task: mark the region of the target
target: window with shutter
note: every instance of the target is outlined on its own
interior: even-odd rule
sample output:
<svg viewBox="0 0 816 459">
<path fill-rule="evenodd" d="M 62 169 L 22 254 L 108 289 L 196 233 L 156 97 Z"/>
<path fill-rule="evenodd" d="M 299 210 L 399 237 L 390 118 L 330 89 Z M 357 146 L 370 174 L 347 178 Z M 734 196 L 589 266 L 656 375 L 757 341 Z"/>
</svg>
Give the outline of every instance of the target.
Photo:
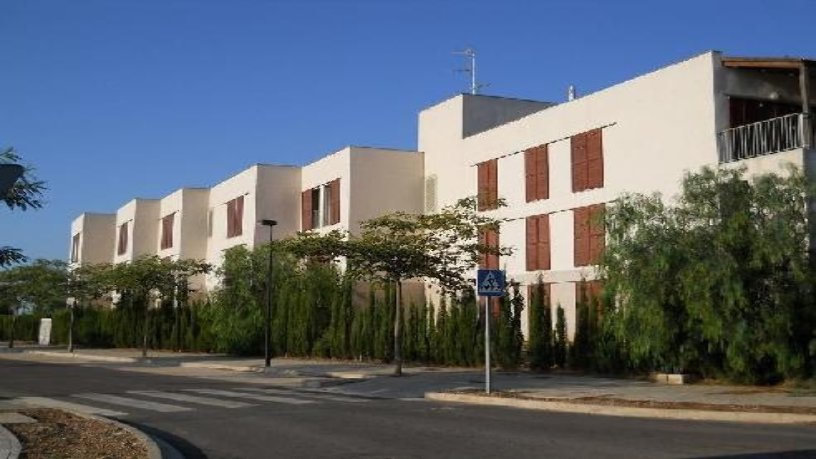
<svg viewBox="0 0 816 459">
<path fill-rule="evenodd" d="M 480 244 L 489 247 L 497 249 L 499 248 L 499 232 L 495 229 L 489 229 L 485 228 L 480 233 Z M 497 254 L 485 253 L 481 255 L 480 268 L 485 269 L 499 269 L 499 255 Z"/>
<path fill-rule="evenodd" d="M 242 195 L 232 200 L 227 203 L 227 237 L 230 238 L 242 235 L 243 216 L 244 204 L 244 196 Z"/>
<path fill-rule="evenodd" d="M 525 151 L 525 171 L 526 201 L 529 202 L 537 200 L 549 198 L 548 146 L 545 144 L 539 146 L 531 148 Z"/>
<path fill-rule="evenodd" d="M 483 211 L 495 209 L 498 207 L 497 159 L 493 159 L 477 165 L 477 190 L 478 210 Z"/>
<path fill-rule="evenodd" d="M 588 220 L 589 233 L 588 264 L 599 264 L 605 247 L 605 228 L 603 219 L 604 217 L 605 204 L 591 205 L 589 211 L 589 222 Z"/>
<path fill-rule="evenodd" d="M 579 208 L 573 210 L 574 220 L 574 263 L 575 267 L 599 264 L 605 247 L 605 229 L 603 221 L 604 203 L 590 206 Z"/>
<path fill-rule="evenodd" d="M 119 235 L 117 249 L 117 255 L 123 255 L 127 252 L 128 246 L 128 223 L 126 222 L 121 224 L 119 228 Z"/>
<path fill-rule="evenodd" d="M 587 207 L 573 209 L 574 225 L 574 267 L 587 266 L 589 258 L 589 226 L 588 228 L 589 213 Z"/>
<path fill-rule="evenodd" d="M 308 231 L 313 229 L 312 214 L 312 189 L 309 189 L 302 192 L 301 205 L 302 203 L 302 212 L 301 216 L 302 220 L 302 231 Z"/>
<path fill-rule="evenodd" d="M 576 135 L 571 138 L 572 176 L 573 192 L 577 192 L 589 189 L 604 187 L 604 175 L 602 129 L 596 129 Z"/>
<path fill-rule="evenodd" d="M 587 133 L 587 189 L 600 188 L 604 187 L 604 175 L 603 152 L 602 129 L 596 129 Z"/>
<path fill-rule="evenodd" d="M 72 263 L 77 263 L 79 260 L 80 235 L 81 233 L 76 233 L 78 234 L 73 235 L 72 240 L 71 255 L 70 259 Z"/>
<path fill-rule="evenodd" d="M 572 175 L 572 187 L 573 193 L 587 189 L 587 165 L 588 161 L 587 154 L 587 141 L 585 132 L 571 137 L 571 153 Z"/>
<path fill-rule="evenodd" d="M 329 183 L 331 196 L 330 203 L 330 215 L 329 224 L 332 225 L 340 223 L 340 180 L 339 178 Z"/>
<path fill-rule="evenodd" d="M 170 214 L 162 218 L 162 223 L 161 225 L 162 231 L 160 247 L 162 250 L 172 248 L 173 244 L 173 234 L 174 218 L 174 214 Z"/>
<path fill-rule="evenodd" d="M 547 270 L 551 269 L 549 214 L 531 216 L 526 218 L 526 261 L 527 271 L 543 270 Z"/>
</svg>

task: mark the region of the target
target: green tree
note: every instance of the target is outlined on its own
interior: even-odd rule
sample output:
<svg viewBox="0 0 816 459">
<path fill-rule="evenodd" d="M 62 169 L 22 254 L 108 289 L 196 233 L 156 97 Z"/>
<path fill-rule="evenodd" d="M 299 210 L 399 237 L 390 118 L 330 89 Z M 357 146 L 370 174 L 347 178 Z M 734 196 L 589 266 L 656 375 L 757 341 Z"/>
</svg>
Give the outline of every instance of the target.
<svg viewBox="0 0 816 459">
<path fill-rule="evenodd" d="M 112 289 L 126 293 L 143 301 L 141 307 L 143 316 L 142 325 L 142 356 L 146 358 L 147 354 L 150 320 L 149 313 L 152 305 L 163 298 L 174 298 L 178 293 L 178 285 L 184 285 L 186 291 L 186 280 L 193 276 L 209 272 L 210 264 L 194 260 L 180 260 L 174 261 L 164 260 L 156 256 L 146 256 L 127 263 L 120 263 L 112 266 L 108 269 L 97 273 L 100 277 L 96 280 Z"/>
<path fill-rule="evenodd" d="M 547 370 L 551 368 L 554 360 L 553 349 L 553 328 L 546 286 L 539 276 L 538 282 L 531 286 L 531 297 L 529 303 L 529 331 L 528 348 L 529 360 L 531 369 L 540 370 Z"/>
<path fill-rule="evenodd" d="M 567 359 L 568 347 L 567 326 L 566 321 L 565 312 L 562 306 L 558 303 L 557 307 L 555 329 L 555 337 L 553 353 L 554 361 L 555 365 L 560 368 L 565 368 Z"/>
<path fill-rule="evenodd" d="M 5 203 L 8 208 L 12 210 L 18 209 L 23 211 L 31 209 L 38 209 L 43 206 L 42 195 L 46 188 L 44 181 L 40 180 L 34 175 L 33 168 L 25 165 L 24 174 L 17 180 L 9 191 L 0 196 L 0 200 Z M 27 259 L 19 248 L 7 246 L 0 246 L 0 268 L 17 263 L 25 262 Z M 20 164 L 22 159 L 12 146 L 0 151 L 0 164 Z"/>
<path fill-rule="evenodd" d="M 706 169 L 685 176 L 681 193 L 670 207 L 660 196 L 626 195 L 607 208 L 608 243 L 602 266 L 607 286 L 619 300 L 617 307 L 604 312 L 613 316 L 610 326 L 617 342 L 624 343 L 629 368 L 698 372 L 709 377 L 723 375 L 739 381 L 766 382 L 812 374 L 816 352 L 816 318 L 813 287 L 814 273 L 809 252 L 808 203 L 813 194 L 802 171 L 793 168 L 783 175 L 770 174 L 747 178 L 744 170 Z"/>
<path fill-rule="evenodd" d="M 11 334 L 8 347 L 14 347 L 14 331 L 17 317 L 23 309 L 29 309 L 36 314 L 49 314 L 56 309 L 64 307 L 66 297 L 67 275 L 66 266 L 63 261 L 39 259 L 29 264 L 15 266 L 0 272 L 0 301 L 12 315 Z"/>
</svg>

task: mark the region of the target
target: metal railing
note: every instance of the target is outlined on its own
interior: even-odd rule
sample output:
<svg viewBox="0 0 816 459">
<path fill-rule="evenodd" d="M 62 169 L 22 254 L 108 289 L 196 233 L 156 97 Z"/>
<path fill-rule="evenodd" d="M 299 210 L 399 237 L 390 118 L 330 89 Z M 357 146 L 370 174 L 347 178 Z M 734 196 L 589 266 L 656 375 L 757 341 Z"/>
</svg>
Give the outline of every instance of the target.
<svg viewBox="0 0 816 459">
<path fill-rule="evenodd" d="M 725 163 L 801 148 L 805 145 L 806 133 L 812 140 L 813 132 L 805 132 L 804 114 L 795 113 L 733 128 L 722 131 L 717 136 L 717 141 L 720 163 Z"/>
</svg>

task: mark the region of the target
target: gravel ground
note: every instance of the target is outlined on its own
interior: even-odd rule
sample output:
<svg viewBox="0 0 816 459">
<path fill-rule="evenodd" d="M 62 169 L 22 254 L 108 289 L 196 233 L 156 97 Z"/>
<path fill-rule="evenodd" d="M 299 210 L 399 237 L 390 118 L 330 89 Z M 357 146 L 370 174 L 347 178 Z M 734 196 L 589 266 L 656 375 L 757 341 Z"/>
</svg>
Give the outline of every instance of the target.
<svg viewBox="0 0 816 459">
<path fill-rule="evenodd" d="M 144 445 L 129 432 L 104 422 L 80 417 L 56 409 L 30 409 L 19 412 L 39 421 L 37 423 L 23 424 L 13 424 L 5 426 L 20 440 L 22 446 L 21 459 L 43 459 L 47 458 L 72 459 L 147 459 L 147 451 Z"/>
</svg>

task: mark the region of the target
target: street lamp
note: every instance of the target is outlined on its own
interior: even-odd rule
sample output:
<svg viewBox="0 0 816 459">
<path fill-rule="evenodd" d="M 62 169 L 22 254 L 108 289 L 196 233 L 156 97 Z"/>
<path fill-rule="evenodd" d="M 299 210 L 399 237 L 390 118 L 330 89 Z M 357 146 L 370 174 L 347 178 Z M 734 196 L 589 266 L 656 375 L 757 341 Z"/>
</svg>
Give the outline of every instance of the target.
<svg viewBox="0 0 816 459">
<path fill-rule="evenodd" d="M 5 197 L 7 192 L 12 188 L 15 183 L 23 174 L 25 170 L 23 166 L 15 164 L 0 164 L 0 198 Z"/>
<path fill-rule="evenodd" d="M 266 290 L 267 299 L 265 319 L 264 351 L 265 359 L 265 367 L 270 367 L 271 361 L 270 343 L 271 325 L 272 291 L 273 257 L 273 250 L 272 246 L 273 238 L 273 229 L 277 224 L 276 220 L 264 219 L 259 222 L 262 226 L 269 226 L 269 247 L 268 270 L 268 276 Z"/>
</svg>

